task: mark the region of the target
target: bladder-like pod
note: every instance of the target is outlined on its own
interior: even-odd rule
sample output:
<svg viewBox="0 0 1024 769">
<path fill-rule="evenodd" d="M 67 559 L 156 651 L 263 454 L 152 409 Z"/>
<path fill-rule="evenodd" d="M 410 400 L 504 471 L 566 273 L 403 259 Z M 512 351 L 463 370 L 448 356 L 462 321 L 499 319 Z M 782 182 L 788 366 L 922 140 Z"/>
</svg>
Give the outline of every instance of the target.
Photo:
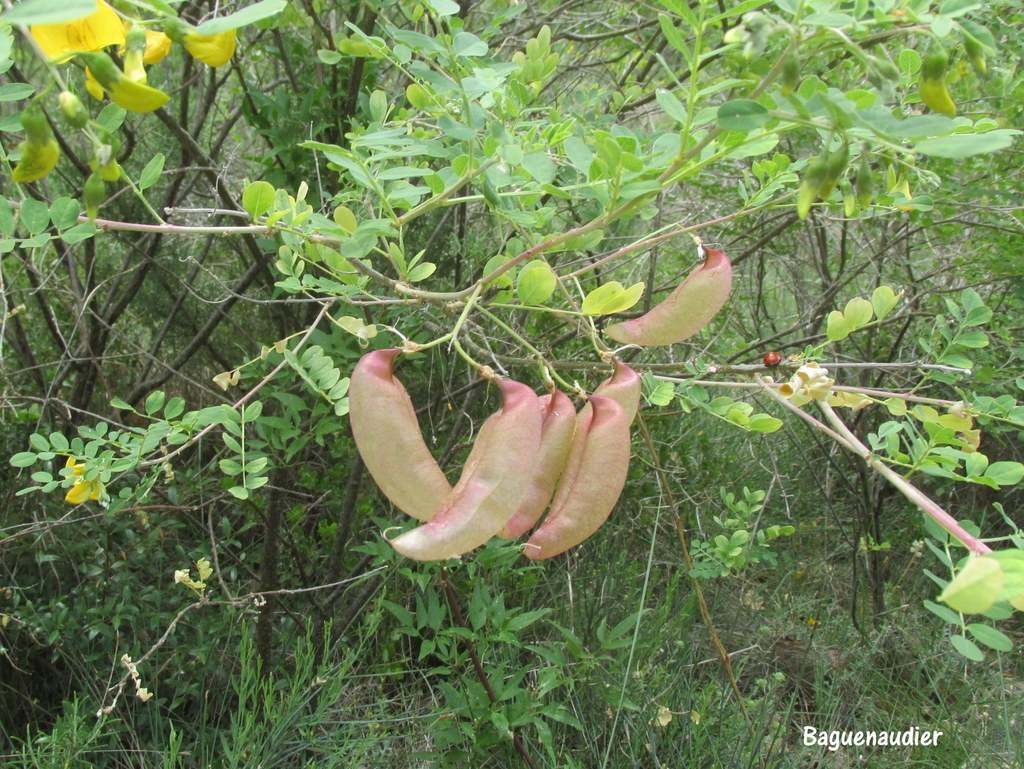
<svg viewBox="0 0 1024 769">
<path fill-rule="evenodd" d="M 630 456 L 630 423 L 633 419 L 622 406 L 610 397 L 595 395 L 590 398 L 591 416 L 583 425 L 579 424 L 572 443 L 581 445 L 580 460 L 576 468 L 566 467 L 548 517 L 529 539 L 524 554 L 533 561 L 551 558 L 580 543 L 593 534 L 606 521 L 619 497 L 626 481 Z"/>
<path fill-rule="evenodd" d="M 719 311 L 727 300 L 732 284 L 732 266 L 723 251 L 704 249 L 705 262 L 690 274 L 669 296 L 643 316 L 610 326 L 604 330 L 610 338 L 622 344 L 634 344 L 642 346 L 670 345 L 686 339 L 700 331 Z"/>
<path fill-rule="evenodd" d="M 561 391 L 557 391 L 550 395 L 541 396 L 540 401 L 542 412 L 542 434 L 539 452 L 533 476 L 516 510 L 500 532 L 500 536 L 507 538 L 519 537 L 535 525 L 549 505 L 569 454 L 576 423 L 576 411 L 570 398 Z"/>
<path fill-rule="evenodd" d="M 542 430 L 542 410 L 537 396 L 527 385 L 502 379 L 498 383 L 503 395 L 503 408 L 487 419 L 479 431 L 459 481 L 448 496 L 438 513 L 428 522 L 392 540 L 391 544 L 400 554 L 415 560 L 441 560 L 461 555 L 483 544 L 500 531 L 515 511 L 531 481 L 540 449 Z"/>
<path fill-rule="evenodd" d="M 642 387 L 641 378 L 634 369 L 616 360 L 613 374 L 599 385 L 593 395 L 610 398 L 619 404 L 624 410 L 627 424 L 631 424 L 638 410 Z M 581 437 L 587 434 L 593 413 L 593 406 L 588 402 L 580 410 L 576 417 L 574 436 L 561 476 L 561 480 L 556 489 L 551 502 L 552 511 L 561 506 L 569 494 L 573 492 L 572 484 L 569 480 L 577 475 L 584 454 L 585 440 Z"/>
<path fill-rule="evenodd" d="M 351 428 L 357 447 L 367 469 L 385 496 L 398 508 L 412 517 L 424 521 L 430 520 L 448 497 L 452 488 L 423 439 L 412 402 L 404 386 L 393 374 L 393 365 L 400 349 L 375 350 L 363 356 L 352 373 L 349 391 L 349 412 Z"/>
</svg>

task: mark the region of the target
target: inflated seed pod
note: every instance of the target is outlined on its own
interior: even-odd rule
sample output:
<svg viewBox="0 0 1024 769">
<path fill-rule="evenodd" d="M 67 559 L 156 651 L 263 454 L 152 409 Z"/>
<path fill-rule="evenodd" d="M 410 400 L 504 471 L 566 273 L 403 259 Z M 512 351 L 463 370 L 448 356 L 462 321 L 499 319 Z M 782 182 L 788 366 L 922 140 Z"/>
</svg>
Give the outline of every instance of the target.
<svg viewBox="0 0 1024 769">
<path fill-rule="evenodd" d="M 983 44 L 974 36 L 964 31 L 963 34 L 963 40 L 964 48 L 973 67 L 982 75 L 986 74 L 987 70 L 987 47 Z"/>
<path fill-rule="evenodd" d="M 570 477 L 568 466 L 561 482 L 558 493 L 548 516 L 526 543 L 524 554 L 532 560 L 541 560 L 553 557 L 582 542 L 594 533 L 606 521 L 622 492 L 628 473 L 630 454 L 630 419 L 626 410 L 610 397 L 595 395 L 590 398 L 592 414 L 582 433 L 578 430 L 573 442 L 582 444 L 581 461 Z"/>
<path fill-rule="evenodd" d="M 918 84 L 921 100 L 931 111 L 940 113 L 951 117 L 956 115 L 957 108 L 949 93 L 946 82 L 945 77 L 949 62 L 948 55 L 941 45 L 936 44 L 931 47 L 922 60 L 921 72 Z"/>
<path fill-rule="evenodd" d="M 394 360 L 401 351 L 397 348 L 369 352 L 361 358 L 352 373 L 349 391 L 349 418 L 355 442 L 367 469 L 385 496 L 398 508 L 412 517 L 424 521 L 429 520 L 439 510 L 451 491 L 451 487 L 423 439 L 411 400 L 404 386 L 393 374 Z"/>
<path fill-rule="evenodd" d="M 688 338 L 700 331 L 722 308 L 731 290 L 732 280 L 732 266 L 723 251 L 704 248 L 705 263 L 695 270 L 665 299 L 643 316 L 610 326 L 604 332 L 618 343 L 645 346 L 670 345 Z"/>
<path fill-rule="evenodd" d="M 642 388 L 641 378 L 634 369 L 616 360 L 613 374 L 596 388 L 593 395 L 611 398 L 623 408 L 630 425 L 634 419 L 639 406 Z M 551 502 L 551 510 L 558 508 L 572 491 L 572 478 L 576 477 L 583 459 L 585 441 L 579 436 L 586 436 L 593 414 L 593 408 L 589 401 L 580 410 L 576 417 L 573 440 L 562 473 Z"/>
<path fill-rule="evenodd" d="M 570 398 L 559 390 L 550 395 L 541 396 L 540 401 L 542 412 L 542 433 L 539 452 L 533 476 L 516 510 L 501 530 L 500 536 L 506 538 L 519 537 L 533 527 L 548 507 L 569 455 L 576 423 L 576 410 Z"/>
<path fill-rule="evenodd" d="M 801 180 L 797 198 L 797 209 L 798 217 L 802 220 L 806 218 L 813 204 L 819 197 L 822 188 L 826 181 L 829 172 L 827 155 L 823 153 L 808 164 Z"/>
<path fill-rule="evenodd" d="M 459 556 L 483 544 L 499 532 L 515 511 L 532 478 L 541 443 L 542 419 L 538 397 L 527 385 L 501 379 L 498 383 L 503 395 L 503 408 L 487 419 L 479 431 L 459 481 L 445 501 L 440 511 L 428 522 L 390 541 L 391 545 L 402 555 L 418 561 L 441 560 Z"/>
<path fill-rule="evenodd" d="M 798 51 L 792 50 L 784 61 L 782 67 L 781 76 L 782 92 L 785 94 L 790 94 L 797 90 L 801 81 L 801 64 Z"/>
<path fill-rule="evenodd" d="M 848 143 L 843 142 L 838 149 L 825 154 L 825 160 L 826 172 L 818 191 L 818 196 L 825 201 L 832 193 L 847 167 L 850 155 Z"/>
<path fill-rule="evenodd" d="M 593 394 L 611 398 L 624 408 L 631 424 L 639 407 L 642 387 L 641 376 L 629 366 L 615 359 L 613 374 L 599 385 Z M 581 413 L 589 412 L 590 408 L 589 403 L 582 408 Z"/>
<path fill-rule="evenodd" d="M 872 202 L 874 194 L 874 178 L 866 155 L 862 155 L 859 165 L 854 185 L 858 205 L 864 208 L 868 207 Z"/>
</svg>

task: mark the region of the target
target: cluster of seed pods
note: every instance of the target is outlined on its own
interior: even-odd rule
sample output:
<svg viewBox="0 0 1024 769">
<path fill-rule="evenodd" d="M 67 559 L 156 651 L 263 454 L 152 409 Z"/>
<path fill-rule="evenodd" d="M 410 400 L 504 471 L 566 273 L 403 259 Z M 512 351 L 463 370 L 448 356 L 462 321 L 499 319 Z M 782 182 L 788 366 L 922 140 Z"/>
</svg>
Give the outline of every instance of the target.
<svg viewBox="0 0 1024 769">
<path fill-rule="evenodd" d="M 458 482 L 451 487 L 425 444 L 409 394 L 394 375 L 393 364 L 400 350 L 390 349 L 366 353 L 354 369 L 350 386 L 350 417 L 354 440 L 368 470 L 385 496 L 399 509 L 424 523 L 390 541 L 403 556 L 422 561 L 441 560 L 465 554 L 497 535 L 517 538 L 533 528 L 548 509 L 548 514 L 525 543 L 524 555 L 535 560 L 551 558 L 584 541 L 606 521 L 625 486 L 630 456 L 630 426 L 639 405 L 641 385 L 639 374 L 617 362 L 615 373 L 598 388 L 578 414 L 569 398 L 559 391 L 539 398 L 528 385 L 510 380 L 496 380 L 502 395 L 502 407 L 481 425 Z"/>
<path fill-rule="evenodd" d="M 410 396 L 392 371 L 399 349 L 386 349 L 365 354 L 353 371 L 349 392 L 351 425 L 356 445 L 371 476 L 394 506 L 424 523 L 390 541 L 403 556 L 422 561 L 441 560 L 465 554 L 497 535 L 513 539 L 533 530 L 523 551 L 533 561 L 551 558 L 586 540 L 606 521 L 623 491 L 630 459 L 630 427 L 640 404 L 641 379 L 633 369 L 617 361 L 613 375 L 601 384 L 577 413 L 570 398 L 560 391 L 539 398 L 528 385 L 509 380 L 496 380 L 502 395 L 502 407 L 482 424 L 457 484 L 451 486 L 424 441 Z M 703 248 L 704 261 L 669 296 L 643 316 L 607 327 L 605 333 L 618 342 L 643 346 L 670 345 L 694 335 L 719 312 L 731 291 L 732 267 L 724 252 Z"/>
</svg>

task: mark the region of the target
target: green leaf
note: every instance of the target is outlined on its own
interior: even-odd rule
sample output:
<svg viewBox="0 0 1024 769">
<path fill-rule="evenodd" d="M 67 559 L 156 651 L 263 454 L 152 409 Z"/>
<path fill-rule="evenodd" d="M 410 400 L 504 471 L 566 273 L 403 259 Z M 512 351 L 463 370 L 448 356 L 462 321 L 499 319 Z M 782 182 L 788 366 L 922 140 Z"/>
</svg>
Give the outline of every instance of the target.
<svg viewBox="0 0 1024 769">
<path fill-rule="evenodd" d="M 139 190 L 144 190 L 153 186 L 159 179 L 163 171 L 165 163 L 165 157 L 162 153 L 158 153 L 150 160 L 144 168 L 141 174 L 138 183 Z"/>
<path fill-rule="evenodd" d="M 246 7 L 226 16 L 215 18 L 200 24 L 197 28 L 198 34 L 212 35 L 246 26 L 281 13 L 287 6 L 286 0 L 261 0 L 261 1 Z"/>
<path fill-rule="evenodd" d="M 474 34 L 464 31 L 455 32 L 452 42 L 457 53 L 462 56 L 469 57 L 474 57 L 485 56 L 488 51 L 488 47 L 486 43 Z"/>
<path fill-rule="evenodd" d="M 451 16 L 457 14 L 460 10 L 458 3 L 453 0 L 425 0 L 425 5 L 429 6 L 435 13 L 441 16 Z"/>
<path fill-rule="evenodd" d="M 345 55 L 360 58 L 381 58 L 382 54 L 373 46 L 366 42 L 350 38 L 345 38 L 338 41 L 337 45 L 339 52 Z"/>
<path fill-rule="evenodd" d="M 768 120 L 769 116 L 768 110 L 758 102 L 744 99 L 737 99 L 722 104 L 717 110 L 717 119 L 720 126 L 725 130 L 746 131 L 752 130 L 761 126 Z"/>
<path fill-rule="evenodd" d="M 66 230 L 61 233 L 61 238 L 67 245 L 73 245 L 88 239 L 96 234 L 96 227 L 94 223 L 90 222 L 83 222 Z"/>
<path fill-rule="evenodd" d="M 121 127 L 127 115 L 127 110 L 115 103 L 111 102 L 102 109 L 96 119 L 96 122 L 109 132 L 114 132 Z"/>
<path fill-rule="evenodd" d="M 656 381 L 654 387 L 648 395 L 648 400 L 652 405 L 659 406 L 665 406 L 672 402 L 675 395 L 675 388 L 672 383 L 663 381 Z"/>
<path fill-rule="evenodd" d="M 991 480 L 999 486 L 1012 486 L 1018 484 L 1024 477 L 1024 464 L 1013 461 L 997 461 L 988 466 L 984 474 L 985 477 Z"/>
<path fill-rule="evenodd" d="M 250 216 L 254 219 L 267 213 L 273 206 L 276 193 L 275 188 L 266 181 L 257 181 L 249 184 L 243 193 L 242 200 L 242 206 Z"/>
<path fill-rule="evenodd" d="M 988 335 L 983 332 L 967 332 L 959 334 L 955 339 L 955 343 L 960 346 L 971 349 L 977 349 L 987 347 L 989 343 Z"/>
<path fill-rule="evenodd" d="M 66 0 L 56 3 L 51 0 L 22 0 L 0 17 L 0 24 L 21 25 L 62 24 L 87 16 L 95 12 L 97 7 L 96 0 Z"/>
<path fill-rule="evenodd" d="M 163 408 L 165 401 L 165 392 L 158 390 L 151 393 L 147 398 L 145 402 L 144 407 L 146 414 L 151 416 L 155 414 L 161 409 Z"/>
<path fill-rule="evenodd" d="M 1005 580 L 1002 568 L 996 560 L 982 556 L 976 556 L 971 558 L 963 569 L 943 591 L 938 599 L 958 611 L 964 613 L 976 613 L 984 611 L 993 605 L 999 597 Z"/>
<path fill-rule="evenodd" d="M 219 465 L 221 472 L 227 476 L 232 477 L 241 474 L 243 468 L 239 462 L 233 459 L 228 458 L 220 460 Z"/>
<path fill-rule="evenodd" d="M 1013 650 L 1014 645 L 1011 639 L 999 630 L 991 626 L 977 623 L 967 624 L 967 630 L 981 643 L 997 651 L 1004 652 L 1009 652 Z"/>
<path fill-rule="evenodd" d="M 686 108 L 678 98 L 669 91 L 662 89 L 657 89 L 655 93 L 656 99 L 659 105 L 666 114 L 681 124 L 686 124 L 687 116 Z"/>
<path fill-rule="evenodd" d="M 341 205 L 336 208 L 333 213 L 333 219 L 337 225 L 350 234 L 354 232 L 358 226 L 358 222 L 355 215 L 348 207 Z"/>
<path fill-rule="evenodd" d="M 250 491 L 246 488 L 242 486 L 235 486 L 228 489 L 228 491 L 231 495 L 240 500 L 244 500 L 248 499 L 250 495 Z"/>
<path fill-rule="evenodd" d="M 4 102 L 15 101 L 28 98 L 35 92 L 35 87 L 29 84 L 23 83 L 8 83 L 0 86 L 0 102 Z"/>
<path fill-rule="evenodd" d="M 883 285 L 878 287 L 872 292 L 871 303 L 875 316 L 880 320 L 884 318 L 895 307 L 903 293 L 896 294 L 891 287 Z"/>
<path fill-rule="evenodd" d="M 419 109 L 423 109 L 431 105 L 433 102 L 428 92 L 422 86 L 417 83 L 413 83 L 406 87 L 406 97 L 411 105 Z"/>
<path fill-rule="evenodd" d="M 977 662 L 983 661 L 984 656 L 980 649 L 971 641 L 963 635 L 954 635 L 950 637 L 950 641 L 956 651 L 969 660 Z"/>
<path fill-rule="evenodd" d="M 175 419 L 183 413 L 185 408 L 185 401 L 183 398 L 175 396 L 166 405 L 164 409 L 164 417 L 167 419 Z"/>
<path fill-rule="evenodd" d="M 844 316 L 852 331 L 864 326 L 870 322 L 873 316 L 873 307 L 872 303 L 862 297 L 857 297 L 850 300 L 847 304 L 844 310 Z"/>
<path fill-rule="evenodd" d="M 18 452 L 11 457 L 9 461 L 12 466 L 20 468 L 30 467 L 36 463 L 37 459 L 37 455 L 33 452 Z"/>
<path fill-rule="evenodd" d="M 80 210 L 80 206 L 77 200 L 67 197 L 59 197 L 49 206 L 49 217 L 54 226 L 59 230 L 64 230 L 70 228 L 78 223 L 77 218 Z"/>
<path fill-rule="evenodd" d="M 783 425 L 783 421 L 766 413 L 759 413 L 751 416 L 745 427 L 752 432 L 765 433 L 771 433 L 779 430 Z"/>
<path fill-rule="evenodd" d="M 528 172 L 533 179 L 542 184 L 550 184 L 554 178 L 556 167 L 549 154 L 545 151 L 527 153 L 522 159 L 521 164 L 524 169 Z"/>
<path fill-rule="evenodd" d="M 320 49 L 316 52 L 318 57 L 321 62 L 330 66 L 338 64 L 343 58 L 342 54 L 337 51 L 326 49 Z"/>
<path fill-rule="evenodd" d="M 984 305 L 970 308 L 965 316 L 963 325 L 968 326 L 982 325 L 988 323 L 991 319 L 993 314 L 992 309 Z"/>
<path fill-rule="evenodd" d="M 925 608 L 947 623 L 959 626 L 961 623 L 961 618 L 960 614 L 946 607 L 926 599 L 923 603 Z"/>
<path fill-rule="evenodd" d="M 951 159 L 961 159 L 975 155 L 992 153 L 1011 147 L 1014 138 L 1022 132 L 1012 129 L 996 129 L 982 134 L 959 134 L 929 139 L 919 142 L 915 146 L 916 151 L 922 154 Z"/>
<path fill-rule="evenodd" d="M 835 342 L 840 341 L 848 337 L 852 330 L 843 313 L 837 310 L 834 310 L 828 314 L 826 331 L 827 337 L 830 342 Z"/>
<path fill-rule="evenodd" d="M 493 301 L 501 303 L 509 301 L 512 297 L 513 278 L 514 270 L 509 270 L 498 277 L 490 281 L 489 285 L 502 290 L 497 291 L 493 297 Z M 511 259 L 504 254 L 496 254 L 488 260 L 483 269 L 483 275 L 488 275 L 501 267 Z"/>
<path fill-rule="evenodd" d="M 557 286 L 557 278 L 548 264 L 542 260 L 535 260 L 530 262 L 521 269 L 518 276 L 516 290 L 521 301 L 527 305 L 543 305 L 553 294 Z"/>
<path fill-rule="evenodd" d="M 429 262 L 421 262 L 408 271 L 407 277 L 410 283 L 416 283 L 426 279 L 432 275 L 436 269 L 436 264 Z"/>
<path fill-rule="evenodd" d="M 621 312 L 635 305 L 642 296 L 645 284 L 641 281 L 626 289 L 617 281 L 612 281 L 595 289 L 586 296 L 582 304 L 582 311 L 588 315 L 605 315 Z"/>
<path fill-rule="evenodd" d="M 23 224 L 30 234 L 34 235 L 41 232 L 46 229 L 50 221 L 50 215 L 48 206 L 43 202 L 34 198 L 30 198 L 23 201 L 21 206 L 20 217 Z"/>
<path fill-rule="evenodd" d="M 544 617 L 553 610 L 549 608 L 544 608 L 525 612 L 511 618 L 505 628 L 513 632 L 518 632 Z"/>
</svg>

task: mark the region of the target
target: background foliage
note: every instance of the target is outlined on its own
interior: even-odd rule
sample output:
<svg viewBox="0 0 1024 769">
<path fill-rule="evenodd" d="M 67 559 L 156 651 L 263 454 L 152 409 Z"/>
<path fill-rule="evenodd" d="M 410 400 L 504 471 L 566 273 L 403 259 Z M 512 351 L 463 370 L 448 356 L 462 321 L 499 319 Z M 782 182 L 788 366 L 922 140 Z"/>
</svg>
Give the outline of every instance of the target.
<svg viewBox="0 0 1024 769">
<path fill-rule="evenodd" d="M 856 435 L 996 548 L 1022 548 L 1020 500 L 1022 349 L 1020 118 L 1020 10 L 1013 4 L 894 2 L 659 3 L 292 0 L 281 12 L 241 28 L 238 52 L 226 67 L 208 68 L 177 47 L 147 75 L 172 101 L 149 115 L 83 99 L 99 127 L 118 137 L 122 176 L 90 225 L 79 203 L 94 147 L 60 120 L 49 69 L 17 28 L 3 27 L 2 147 L 9 157 L 22 139 L 18 115 L 37 94 L 62 145 L 57 171 L 35 184 L 15 184 L 6 161 L 0 210 L 3 292 L 0 453 L 14 459 L 0 467 L 0 752 L 6 766 L 797 766 L 853 764 L 856 753 L 801 746 L 798 729 L 942 729 L 940 746 L 868 755 L 867 765 L 1015 767 L 1021 760 L 1020 618 L 1006 610 L 966 616 L 934 601 L 966 552 L 865 465 L 750 386 L 767 350 L 833 362 L 841 385 L 911 393 L 975 409 L 985 465 L 966 451 L 971 439 L 933 414 L 877 404 L 846 417 Z M 730 304 L 700 336 L 664 351 L 622 352 L 648 379 L 628 487 L 609 523 L 584 545 L 545 565 L 526 564 L 515 543 L 496 541 L 458 563 L 419 565 L 397 557 L 380 535 L 397 521 L 362 470 L 347 428 L 347 376 L 362 352 L 407 338 L 426 344 L 451 332 L 478 278 L 520 260 L 481 290 L 458 338 L 467 355 L 541 387 L 541 355 L 561 378 L 591 390 L 607 373 L 592 319 L 575 312 L 598 285 L 646 283 L 637 310 L 648 308 L 692 268 L 691 230 L 730 254 L 737 276 Z M 401 372 L 441 466 L 456 477 L 476 427 L 497 399 L 445 343 L 402 362 Z M 961 118 L 930 113 L 919 96 L 921 58 L 937 43 L 952 55 L 946 79 Z M 795 206 L 814 158 L 849 152 L 835 189 L 801 218 Z M 119 4 L 128 16 L 157 20 L 169 11 L 195 24 L 251 3 L 163 2 Z M 889 312 L 859 318 L 848 302 L 888 286 L 903 294 Z M 105 498 L 69 506 L 69 456 Z M 57 71 L 80 90 L 81 71 L 64 64 Z M 986 69 L 971 58 L 980 40 Z"/>
</svg>

